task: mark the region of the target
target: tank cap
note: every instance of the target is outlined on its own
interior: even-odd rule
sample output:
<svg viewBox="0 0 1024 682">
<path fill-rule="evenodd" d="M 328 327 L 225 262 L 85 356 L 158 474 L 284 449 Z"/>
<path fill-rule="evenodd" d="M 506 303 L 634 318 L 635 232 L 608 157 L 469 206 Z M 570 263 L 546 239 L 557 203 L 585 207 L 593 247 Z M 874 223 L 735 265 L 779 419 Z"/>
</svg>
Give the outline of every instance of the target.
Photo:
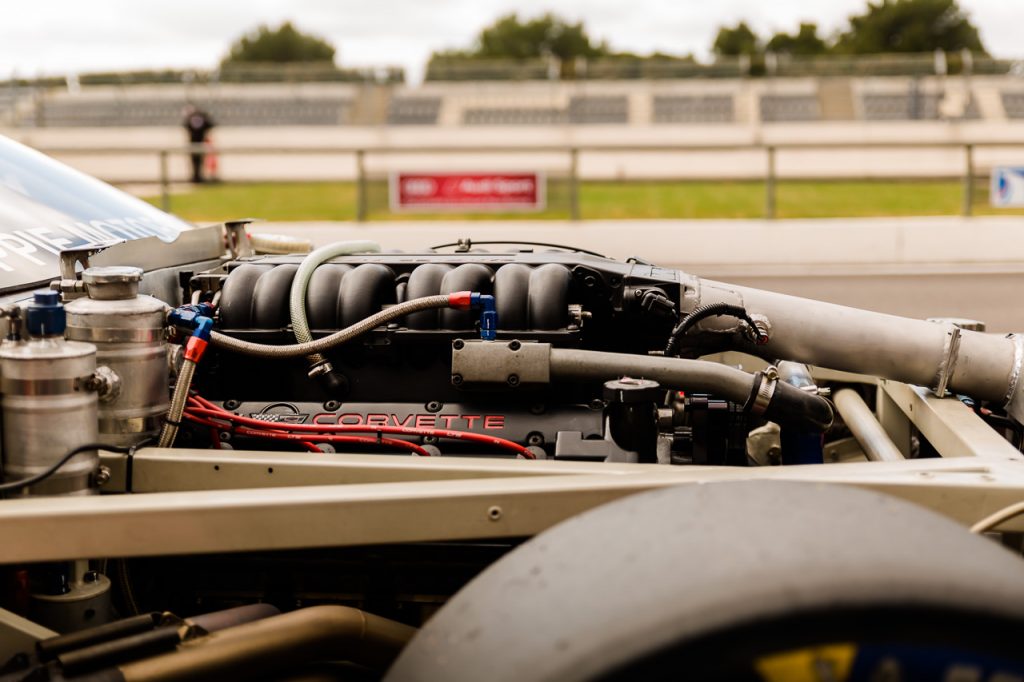
<svg viewBox="0 0 1024 682">
<path fill-rule="evenodd" d="M 142 278 L 143 272 L 141 268 L 130 266 L 106 266 L 102 267 L 90 267 L 81 274 L 90 298 L 101 300 L 118 300 L 135 298 L 138 293 L 139 284 Z"/>
<path fill-rule="evenodd" d="M 132 282 L 140 282 L 143 272 L 141 268 L 130 266 L 105 266 L 103 267 L 90 267 L 84 271 L 82 277 L 86 284 L 99 284 Z"/>
<path fill-rule="evenodd" d="M 48 290 L 37 290 L 33 296 L 33 300 L 28 306 L 26 312 L 26 329 L 31 336 L 46 336 L 63 335 L 66 325 L 66 319 L 63 305 L 61 303 L 61 296 L 59 292 Z"/>
</svg>

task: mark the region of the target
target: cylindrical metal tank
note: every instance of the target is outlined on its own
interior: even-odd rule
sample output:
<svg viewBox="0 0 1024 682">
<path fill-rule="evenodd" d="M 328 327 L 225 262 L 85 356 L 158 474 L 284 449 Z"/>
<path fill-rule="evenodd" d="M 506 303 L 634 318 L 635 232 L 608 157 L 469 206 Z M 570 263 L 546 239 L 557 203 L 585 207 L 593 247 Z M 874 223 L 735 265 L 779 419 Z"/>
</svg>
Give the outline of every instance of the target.
<svg viewBox="0 0 1024 682">
<path fill-rule="evenodd" d="M 97 393 L 89 388 L 96 370 L 96 349 L 93 344 L 64 340 L 64 310 L 58 292 L 42 291 L 36 293 L 26 312 L 26 328 L 30 336 L 27 341 L 3 343 L 0 347 L 0 389 L 3 395 L 0 401 L 3 417 L 3 476 L 6 481 L 24 479 L 46 470 L 71 449 L 97 441 Z M 77 455 L 46 480 L 20 492 L 31 495 L 88 494 L 99 466 L 97 451 L 87 451 Z"/>
<path fill-rule="evenodd" d="M 143 271 L 138 267 L 90 267 L 81 275 L 89 296 L 67 303 L 67 339 L 92 343 L 97 347 L 97 363 L 114 371 L 120 379 L 119 389 L 99 404 L 99 435 L 101 442 L 127 446 L 158 433 L 169 406 L 168 373 L 165 333 L 165 304 L 156 298 L 137 294 Z"/>
</svg>

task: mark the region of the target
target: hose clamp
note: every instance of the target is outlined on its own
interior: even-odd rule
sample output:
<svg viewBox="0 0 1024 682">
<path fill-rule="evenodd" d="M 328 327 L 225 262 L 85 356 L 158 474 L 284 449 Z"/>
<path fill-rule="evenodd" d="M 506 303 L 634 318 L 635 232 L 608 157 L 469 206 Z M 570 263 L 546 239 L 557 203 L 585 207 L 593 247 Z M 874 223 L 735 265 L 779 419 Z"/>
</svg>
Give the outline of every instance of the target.
<svg viewBox="0 0 1024 682">
<path fill-rule="evenodd" d="M 313 378 L 320 376 L 329 375 L 334 369 L 331 363 L 325 359 L 312 365 L 308 371 L 308 377 Z"/>
<path fill-rule="evenodd" d="M 766 411 L 774 395 L 779 378 L 778 370 L 774 366 L 770 366 L 761 374 L 761 382 L 758 388 L 753 404 L 751 408 L 751 412 L 756 415 L 763 415 Z"/>
<path fill-rule="evenodd" d="M 942 360 L 939 366 L 936 378 L 936 385 L 933 391 L 936 396 L 940 398 L 944 397 L 958 358 L 961 336 L 961 329 L 954 324 L 950 326 L 945 339 Z"/>
<path fill-rule="evenodd" d="M 1019 422 L 1024 422 L 1024 391 L 1021 386 L 1021 378 L 1024 371 L 1024 335 L 1015 334 L 1010 336 L 1014 349 L 1014 357 L 1006 395 L 1006 409 L 1009 415 Z"/>
</svg>

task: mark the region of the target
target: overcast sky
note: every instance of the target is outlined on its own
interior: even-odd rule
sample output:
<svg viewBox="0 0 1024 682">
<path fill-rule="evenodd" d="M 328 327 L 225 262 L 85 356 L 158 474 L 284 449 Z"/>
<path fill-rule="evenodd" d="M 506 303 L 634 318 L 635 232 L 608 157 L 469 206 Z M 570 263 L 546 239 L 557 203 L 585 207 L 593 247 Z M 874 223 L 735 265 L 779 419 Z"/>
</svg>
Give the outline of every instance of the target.
<svg viewBox="0 0 1024 682">
<path fill-rule="evenodd" d="M 514 11 L 527 16 L 551 10 L 567 18 L 584 21 L 592 36 L 607 40 L 615 49 L 645 52 L 657 50 L 706 56 L 718 25 L 745 20 L 760 33 L 794 29 L 800 21 L 816 21 L 826 34 L 843 27 L 847 16 L 863 9 L 866 0 L 555 0 L 251 0 L 230 2 L 209 0 L 0 0 L 0 80 L 13 71 L 22 76 L 42 74 L 169 67 L 213 68 L 234 39 L 261 23 L 275 24 L 289 18 L 301 29 L 327 37 L 338 49 L 338 61 L 342 66 L 403 65 L 413 82 L 420 77 L 426 58 L 433 49 L 468 46 L 479 29 L 500 15 Z M 979 28 L 985 45 L 995 56 L 1024 58 L 1020 37 L 1024 20 L 1024 0 L 959 0 Z"/>
</svg>

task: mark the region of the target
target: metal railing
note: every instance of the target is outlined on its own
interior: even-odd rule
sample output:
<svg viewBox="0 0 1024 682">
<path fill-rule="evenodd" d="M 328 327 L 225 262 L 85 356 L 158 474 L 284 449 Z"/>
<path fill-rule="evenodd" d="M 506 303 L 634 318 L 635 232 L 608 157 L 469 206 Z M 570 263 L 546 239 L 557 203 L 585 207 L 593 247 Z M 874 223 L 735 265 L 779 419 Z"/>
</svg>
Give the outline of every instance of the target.
<svg viewBox="0 0 1024 682">
<path fill-rule="evenodd" d="M 0 88 L 14 86 L 25 88 L 69 88 L 95 86 L 180 85 L 214 85 L 221 83 L 324 83 L 334 82 L 357 83 L 396 84 L 405 83 L 404 67 L 393 65 L 383 65 L 376 67 L 340 67 L 331 62 L 303 62 L 293 63 L 263 62 L 242 62 L 209 69 L 162 69 L 75 73 L 51 76 L 26 78 L 13 75 L 0 79 Z"/>
<path fill-rule="evenodd" d="M 367 168 L 367 157 L 402 155 L 537 155 L 565 154 L 569 219 L 575 221 L 581 220 L 580 195 L 580 156 L 587 154 L 757 152 L 763 156 L 764 174 L 751 174 L 748 178 L 764 182 L 764 219 L 777 218 L 778 183 L 782 180 L 805 180 L 811 177 L 789 175 L 780 178 L 777 161 L 780 152 L 793 151 L 845 150 L 852 151 L 875 150 L 961 150 L 963 165 L 959 175 L 944 177 L 960 179 L 962 186 L 961 216 L 972 216 L 976 181 L 979 177 L 975 163 L 975 151 L 980 148 L 1024 148 L 1024 140 L 982 141 L 940 142 L 911 141 L 903 142 L 808 142 L 677 144 L 656 145 L 624 144 L 559 145 L 417 146 L 261 147 L 227 147 L 214 149 L 219 156 L 234 155 L 285 156 L 333 155 L 352 157 L 355 165 L 356 200 L 356 220 L 363 223 L 369 219 L 369 184 L 372 174 Z M 46 148 L 39 150 L 52 155 L 155 155 L 158 160 L 161 207 L 168 212 L 171 207 L 171 157 L 175 155 L 187 156 L 193 153 L 208 153 L 211 149 L 204 145 L 168 148 L 88 148 L 84 147 Z M 713 179 L 717 176 L 677 178 L 680 182 Z M 867 179 L 863 176 L 850 176 L 836 179 Z M 943 179 L 932 175 L 921 175 L 930 179 Z"/>
<path fill-rule="evenodd" d="M 526 59 L 484 58 L 438 55 L 428 62 L 425 77 L 426 81 L 507 80 L 607 80 L 772 77 L 860 77 L 895 76 L 913 77 L 973 74 L 984 75 L 1021 75 L 1024 65 L 1020 59 L 999 59 L 960 50 L 917 53 L 889 53 L 854 55 L 831 54 L 808 56 L 769 52 L 735 57 L 717 57 L 710 61 L 701 61 L 688 57 L 657 56 L 653 57 L 611 56 L 588 59 L 579 58 L 562 61 L 555 57 Z"/>
<path fill-rule="evenodd" d="M 437 54 L 426 66 L 425 81 L 442 81 L 586 80 L 590 79 L 611 80 L 769 77 L 850 77 L 954 75 L 970 74 L 1024 76 L 1024 58 L 994 58 L 986 55 L 950 51 L 944 52 L 804 56 L 769 53 L 736 57 L 718 57 L 709 61 L 665 55 L 647 57 L 613 56 L 585 59 L 530 58 L 526 59 L 456 57 Z M 355 82 L 396 84 L 406 82 L 404 68 L 394 65 L 371 67 L 339 67 L 331 62 L 315 63 L 242 63 L 207 69 L 172 69 L 132 70 L 31 77 L 0 73 L 0 88 L 62 88 L 97 85 L 127 86 L 161 84 L 197 85 L 223 83 Z"/>
</svg>

